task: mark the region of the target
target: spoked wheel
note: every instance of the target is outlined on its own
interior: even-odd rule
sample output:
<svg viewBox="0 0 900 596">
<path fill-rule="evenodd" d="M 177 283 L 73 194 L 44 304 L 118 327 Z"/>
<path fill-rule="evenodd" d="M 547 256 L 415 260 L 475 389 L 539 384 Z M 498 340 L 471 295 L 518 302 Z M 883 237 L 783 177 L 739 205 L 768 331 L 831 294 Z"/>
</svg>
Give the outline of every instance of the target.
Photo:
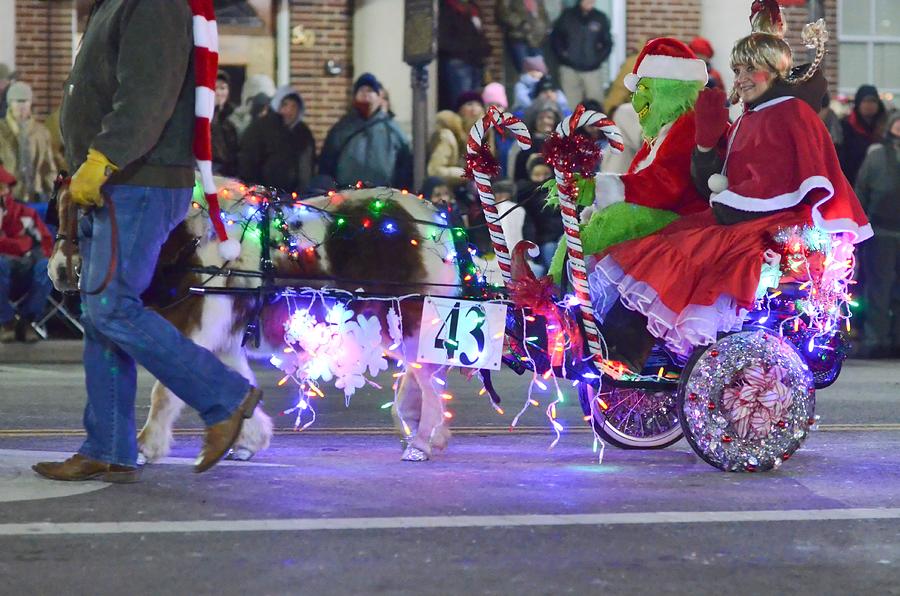
<svg viewBox="0 0 900 596">
<path fill-rule="evenodd" d="M 675 390 L 665 391 L 615 387 L 604 379 L 599 391 L 585 382 L 578 385 L 580 403 L 586 416 L 591 416 L 591 424 L 601 438 L 617 447 L 625 449 L 661 449 L 672 445 L 682 437 L 682 429 L 679 423 Z"/>
<path fill-rule="evenodd" d="M 764 329 L 737 332 L 724 337 L 711 346 L 697 350 L 683 373 L 677 394 L 677 408 L 685 436 L 696 453 L 710 465 L 726 471 L 765 471 L 778 467 L 798 449 L 808 435 L 810 425 L 814 424 L 815 394 L 814 381 L 806 362 L 791 343 Z"/>
</svg>

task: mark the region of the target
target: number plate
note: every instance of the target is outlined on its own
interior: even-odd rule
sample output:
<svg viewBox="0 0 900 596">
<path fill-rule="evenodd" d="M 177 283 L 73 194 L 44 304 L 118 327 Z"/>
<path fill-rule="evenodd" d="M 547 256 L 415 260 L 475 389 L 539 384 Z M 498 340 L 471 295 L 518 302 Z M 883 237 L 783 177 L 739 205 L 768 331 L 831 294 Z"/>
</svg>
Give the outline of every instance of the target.
<svg viewBox="0 0 900 596">
<path fill-rule="evenodd" d="M 418 344 L 418 361 L 446 365 L 499 370 L 501 361 L 506 319 L 506 305 L 444 298 L 425 297 Z"/>
</svg>

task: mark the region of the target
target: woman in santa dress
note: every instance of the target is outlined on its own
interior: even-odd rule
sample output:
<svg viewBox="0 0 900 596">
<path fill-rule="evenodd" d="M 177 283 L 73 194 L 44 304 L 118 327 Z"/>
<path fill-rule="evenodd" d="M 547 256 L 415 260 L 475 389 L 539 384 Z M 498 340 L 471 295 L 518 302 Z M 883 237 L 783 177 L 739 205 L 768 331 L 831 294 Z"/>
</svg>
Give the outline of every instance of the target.
<svg viewBox="0 0 900 596">
<path fill-rule="evenodd" d="M 598 255 L 598 262 L 589 279 L 593 293 L 606 297 L 617 295 L 620 302 L 605 317 L 603 329 L 611 357 L 639 373 L 655 339 L 662 339 L 672 351 L 687 356 L 695 346 L 713 343 L 719 333 L 739 329 L 747 312 L 753 307 L 765 251 L 775 247 L 772 237 L 780 228 L 795 225 L 815 225 L 833 233 L 846 233 L 855 244 L 873 234 L 855 194 L 842 173 L 830 136 L 812 108 L 790 91 L 800 81 L 790 79 L 792 61 L 790 46 L 776 33 L 757 32 L 736 42 L 730 59 L 735 76 L 734 92 L 744 105 L 744 114 L 729 128 L 723 93 L 705 90 L 697 104 L 697 139 L 699 152 L 715 151 L 724 164 L 721 175 L 711 178 L 710 210 L 681 218 L 655 234 L 611 247 Z M 636 332 L 635 323 L 645 323 L 652 337 Z M 814 66 L 803 79 L 813 76 Z"/>
</svg>

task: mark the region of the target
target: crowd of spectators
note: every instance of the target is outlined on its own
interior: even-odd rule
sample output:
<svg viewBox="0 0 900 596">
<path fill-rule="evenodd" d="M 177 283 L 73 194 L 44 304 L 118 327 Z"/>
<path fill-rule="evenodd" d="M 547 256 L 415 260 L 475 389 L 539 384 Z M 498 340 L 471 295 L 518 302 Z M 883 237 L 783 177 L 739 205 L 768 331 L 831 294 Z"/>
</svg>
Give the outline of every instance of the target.
<svg viewBox="0 0 900 596">
<path fill-rule="evenodd" d="M 614 45 L 609 18 L 595 8 L 595 1 L 497 0 L 496 15 L 503 32 L 506 59 L 515 73 L 509 85 L 484 79 L 491 47 L 483 28 L 481 8 L 475 0 L 441 0 L 438 33 L 438 106 L 427 147 L 427 179 L 418 192 L 445 211 L 451 224 L 469 227 L 473 242 L 486 253 L 492 249 L 474 186 L 464 175 L 468 130 L 492 105 L 514 113 L 528 125 L 534 139 L 531 149 L 521 150 L 511 137 L 488 133 L 486 142 L 500 164 L 501 176 L 495 183 L 495 196 L 518 209 L 506 222 L 517 222 L 513 234 L 535 242 L 542 249 L 532 266 L 539 271 L 546 269 L 562 231 L 558 210 L 544 207 L 545 185 L 552 175 L 541 154 L 544 141 L 577 104 L 610 114 L 624 133 L 626 151 L 602 161 L 603 172 L 625 172 L 642 142 L 639 123 L 622 80 L 634 67 L 636 54 L 629 55 L 611 84 L 601 71 Z M 299 92 L 290 86 L 276 88 L 269 76 L 253 75 L 243 82 L 239 103 L 234 103 L 230 77 L 224 70 L 217 77 L 212 132 L 214 173 L 308 195 L 357 183 L 412 188 L 412 145 L 391 113 L 387 91 L 373 73 L 363 73 L 354 81 L 349 108 L 319 143 L 304 120 L 307 105 Z M 4 64 L 0 66 L 0 342 L 37 339 L 27 323 L 38 317 L 51 286 L 39 282 L 53 238 L 41 218 L 57 172 L 65 169 L 55 112 L 43 123 L 32 115 L 32 89 Z M 855 187 L 876 231 L 876 237 L 862 246 L 860 279 L 865 310 L 862 355 L 898 355 L 900 331 L 900 118 L 887 107 L 874 86 L 862 85 L 851 102 L 823 100 L 821 116 L 835 142 L 844 172 Z M 715 51 L 709 41 L 699 37 L 690 41 L 690 48 L 708 64 L 711 86 L 723 86 L 722 76 L 709 65 Z"/>
</svg>

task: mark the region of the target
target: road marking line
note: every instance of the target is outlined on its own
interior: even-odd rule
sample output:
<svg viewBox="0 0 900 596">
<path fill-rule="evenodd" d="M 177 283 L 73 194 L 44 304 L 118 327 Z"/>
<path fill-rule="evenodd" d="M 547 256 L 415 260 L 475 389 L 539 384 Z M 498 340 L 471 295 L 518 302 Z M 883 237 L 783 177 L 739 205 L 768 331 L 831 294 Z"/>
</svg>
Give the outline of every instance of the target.
<svg viewBox="0 0 900 596">
<path fill-rule="evenodd" d="M 397 435 L 396 430 L 391 427 L 313 427 L 300 432 L 289 428 L 274 429 L 274 435 L 326 434 L 333 435 Z M 494 426 L 495 427 L 453 427 L 452 432 L 457 435 L 520 435 L 545 434 L 552 431 L 548 426 L 521 426 L 514 428 Z M 819 424 L 818 432 L 881 432 L 900 431 L 900 423 L 848 423 L 846 424 Z M 79 429 L 9 429 L 0 431 L 0 438 L 74 436 L 81 437 L 85 435 L 84 431 Z M 180 436 L 194 436 L 203 434 L 205 429 L 195 428 L 174 429 L 173 434 Z M 588 426 L 569 427 L 566 432 L 570 434 L 589 434 L 593 432 Z"/>
<path fill-rule="evenodd" d="M 39 461 L 61 461 L 71 456 L 69 452 L 46 451 L 22 449 L 0 449 L 0 472 L 6 467 L 3 462 L 8 459 L 25 458 L 31 463 Z M 265 462 L 249 461 L 221 460 L 217 466 L 237 466 L 242 467 L 246 466 L 276 468 L 288 468 L 296 467 L 290 464 L 269 463 Z M 194 458 L 178 457 L 165 457 L 147 465 L 174 465 L 193 466 L 195 462 Z"/>
<path fill-rule="evenodd" d="M 304 518 L 232 520 L 210 520 L 58 523 L 46 522 L 7 524 L 0 525 L 0 536 L 95 535 L 124 534 L 160 534 L 164 533 L 185 534 L 227 532 L 278 532 L 293 531 L 409 529 L 529 527 L 540 526 L 585 526 L 763 522 L 846 521 L 900 519 L 900 508 L 851 508 L 840 509 L 685 512 L 651 512 L 595 514 L 456 516 L 332 518 L 316 519 Z"/>
</svg>

